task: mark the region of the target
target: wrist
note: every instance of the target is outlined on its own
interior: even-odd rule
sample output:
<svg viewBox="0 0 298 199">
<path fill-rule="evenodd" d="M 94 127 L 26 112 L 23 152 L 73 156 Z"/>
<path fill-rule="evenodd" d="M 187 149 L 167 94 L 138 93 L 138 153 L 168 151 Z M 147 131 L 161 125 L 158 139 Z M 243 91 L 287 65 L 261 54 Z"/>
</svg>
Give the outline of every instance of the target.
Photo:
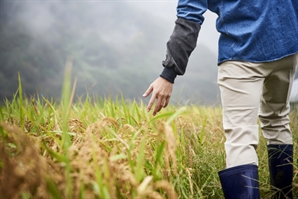
<svg viewBox="0 0 298 199">
<path fill-rule="evenodd" d="M 164 67 L 164 68 L 161 74 L 160 73 L 160 77 L 161 77 L 172 83 L 174 83 L 175 79 L 177 75 L 177 74 L 174 68 L 172 67 Z"/>
</svg>

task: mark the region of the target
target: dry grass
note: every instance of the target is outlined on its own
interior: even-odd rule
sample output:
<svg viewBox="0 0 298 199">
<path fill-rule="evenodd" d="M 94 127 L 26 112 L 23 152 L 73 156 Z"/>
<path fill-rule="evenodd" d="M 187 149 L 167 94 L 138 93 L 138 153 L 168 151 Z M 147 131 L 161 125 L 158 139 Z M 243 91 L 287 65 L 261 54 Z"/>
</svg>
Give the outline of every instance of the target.
<svg viewBox="0 0 298 199">
<path fill-rule="evenodd" d="M 186 107 L 169 107 L 157 116 L 153 117 L 147 113 L 144 104 L 130 103 L 119 101 L 103 100 L 93 103 L 88 100 L 67 106 L 66 110 L 61 106 L 46 100 L 21 100 L 17 98 L 11 102 L 7 102 L 0 110 L 0 186 L 1 198 L 91 198 L 114 199 L 118 198 L 139 199 L 214 198 L 223 198 L 217 172 L 225 167 L 223 144 L 225 140 L 221 120 L 221 112 L 220 108 L 190 106 Z M 265 141 L 261 139 L 259 150 L 261 194 L 265 199 L 269 194 L 269 190 L 266 148 Z M 298 128 L 298 117 L 297 112 L 292 112 L 291 116 L 294 140 L 297 140 Z M 298 172 L 296 155 L 294 161 L 295 170 L 294 195 L 297 196 Z M 67 129 L 63 130 L 63 122 L 66 115 Z M 68 138 L 71 143 L 68 147 L 66 143 Z M 297 146 L 294 153 L 297 154 Z"/>
</svg>

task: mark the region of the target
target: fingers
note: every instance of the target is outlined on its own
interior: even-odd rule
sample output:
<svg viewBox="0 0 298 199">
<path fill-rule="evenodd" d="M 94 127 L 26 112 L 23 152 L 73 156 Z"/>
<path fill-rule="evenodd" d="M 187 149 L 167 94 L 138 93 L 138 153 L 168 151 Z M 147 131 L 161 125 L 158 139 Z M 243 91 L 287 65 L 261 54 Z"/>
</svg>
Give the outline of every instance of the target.
<svg viewBox="0 0 298 199">
<path fill-rule="evenodd" d="M 162 102 L 163 98 L 160 96 L 158 97 L 157 98 L 157 99 L 153 113 L 153 116 L 155 116 L 157 112 L 159 112 L 161 110 L 162 106 Z"/>
<path fill-rule="evenodd" d="M 164 108 L 168 105 L 170 98 L 170 96 L 159 95 L 156 99 L 157 100 L 156 103 L 155 108 L 153 114 L 153 116 L 155 116 L 157 112 L 158 113 L 162 108 Z"/>
<path fill-rule="evenodd" d="M 163 108 L 166 108 L 169 103 L 170 97 L 169 95 L 165 100 L 163 104 Z"/>
<path fill-rule="evenodd" d="M 153 112 L 153 116 L 155 116 L 157 112 L 159 112 L 161 109 L 166 107 L 169 103 L 170 97 L 172 92 L 173 84 L 164 79 L 160 77 L 159 77 L 152 83 L 143 95 L 143 97 L 146 97 L 150 95 L 151 92 L 152 94 L 152 95 L 149 102 L 147 107 L 147 111 L 149 112 L 154 104 L 155 102 L 155 106 Z"/>
<path fill-rule="evenodd" d="M 168 103 L 166 99 L 165 100 L 163 96 L 158 96 L 155 94 L 153 94 L 148 104 L 147 109 L 148 113 L 150 111 L 153 105 L 155 100 L 156 100 L 155 107 L 154 106 L 153 116 L 157 115 L 155 114 L 157 113 L 164 107 L 166 107 L 167 103 Z"/>
<path fill-rule="evenodd" d="M 147 107 L 147 111 L 149 112 L 150 111 L 152 106 L 154 103 L 155 99 L 155 95 L 154 94 L 152 95 Z M 147 97 L 153 90 L 153 86 L 151 84 L 148 89 L 147 89 L 143 95 L 143 97 Z"/>
<path fill-rule="evenodd" d="M 168 103 L 169 105 L 170 96 L 159 95 L 153 92 L 153 93 L 148 104 L 147 109 L 148 113 L 150 111 L 155 101 L 156 101 L 153 113 L 153 117 L 154 116 L 163 108 L 167 107 Z"/>
<path fill-rule="evenodd" d="M 155 93 L 153 93 L 148 104 L 147 109 L 148 113 L 151 109 L 152 105 L 153 105 L 156 98 L 156 97 Z"/>
<path fill-rule="evenodd" d="M 147 97 L 153 90 L 153 86 L 151 84 L 148 89 L 147 89 L 143 95 L 143 97 Z"/>
</svg>

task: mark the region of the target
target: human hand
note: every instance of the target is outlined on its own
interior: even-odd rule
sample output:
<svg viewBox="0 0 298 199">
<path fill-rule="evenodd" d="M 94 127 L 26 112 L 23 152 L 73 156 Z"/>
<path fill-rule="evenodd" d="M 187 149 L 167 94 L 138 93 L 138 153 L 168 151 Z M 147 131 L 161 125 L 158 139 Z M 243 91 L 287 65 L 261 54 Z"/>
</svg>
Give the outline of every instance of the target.
<svg viewBox="0 0 298 199">
<path fill-rule="evenodd" d="M 153 116 L 155 116 L 157 112 L 158 112 L 163 108 L 164 108 L 168 105 L 171 95 L 173 87 L 173 84 L 167 80 L 161 77 L 158 77 L 155 81 L 151 83 L 149 87 L 143 95 L 143 97 L 147 97 L 151 92 L 152 94 L 151 98 L 147 107 L 147 108 L 148 113 L 151 109 L 156 99 L 156 102 L 155 107 L 153 112 Z"/>
</svg>

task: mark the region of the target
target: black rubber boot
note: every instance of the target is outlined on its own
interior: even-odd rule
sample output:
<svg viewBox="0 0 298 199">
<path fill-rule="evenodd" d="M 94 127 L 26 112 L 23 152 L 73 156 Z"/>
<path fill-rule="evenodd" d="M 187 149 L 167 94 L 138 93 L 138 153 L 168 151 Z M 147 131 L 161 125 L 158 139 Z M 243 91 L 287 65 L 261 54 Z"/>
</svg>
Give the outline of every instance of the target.
<svg viewBox="0 0 298 199">
<path fill-rule="evenodd" d="M 258 178 L 258 168 L 256 165 L 248 164 L 247 165 L 243 165 L 229 168 L 221 171 L 218 173 L 222 187 L 223 192 L 226 199 L 260 199 L 259 185 Z"/>
<path fill-rule="evenodd" d="M 275 199 L 291 199 L 293 198 L 292 191 L 293 169 L 293 145 L 268 145 L 268 158 L 269 162 L 270 182 L 271 186 L 275 193 L 274 194 L 272 198 Z"/>
</svg>

